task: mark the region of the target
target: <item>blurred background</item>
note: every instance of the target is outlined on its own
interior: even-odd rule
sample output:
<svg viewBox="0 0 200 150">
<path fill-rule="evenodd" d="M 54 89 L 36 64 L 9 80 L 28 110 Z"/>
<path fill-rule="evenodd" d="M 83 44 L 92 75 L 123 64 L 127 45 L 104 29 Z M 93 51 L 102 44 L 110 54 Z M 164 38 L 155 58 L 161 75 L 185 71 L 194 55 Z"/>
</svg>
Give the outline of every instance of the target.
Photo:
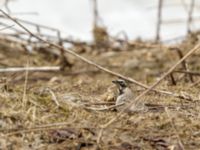
<svg viewBox="0 0 200 150">
<path fill-rule="evenodd" d="M 9 8 L 16 17 L 57 28 L 61 30 L 63 34 L 74 37 L 74 38 L 88 41 L 92 40 L 92 35 L 91 33 L 92 29 L 93 15 L 92 0 L 32 0 L 14 0 L 9 2 Z M 110 34 L 114 36 L 124 31 L 130 39 L 134 39 L 139 37 L 143 39 L 154 39 L 156 35 L 156 28 L 158 12 L 158 6 L 159 0 L 98 0 L 98 8 L 101 24 L 105 26 Z M 200 0 L 164 0 L 163 3 L 162 16 L 161 37 L 160 35 L 162 41 L 167 42 L 174 39 L 180 39 L 187 33 L 187 29 L 188 13 L 190 10 L 191 2 L 194 2 L 194 8 L 192 13 L 193 19 L 191 26 L 191 30 L 197 30 L 199 25 L 200 20 L 200 16 L 199 12 L 200 8 Z M 6 1 L 2 0 L 1 4 L 2 8 Z"/>
</svg>

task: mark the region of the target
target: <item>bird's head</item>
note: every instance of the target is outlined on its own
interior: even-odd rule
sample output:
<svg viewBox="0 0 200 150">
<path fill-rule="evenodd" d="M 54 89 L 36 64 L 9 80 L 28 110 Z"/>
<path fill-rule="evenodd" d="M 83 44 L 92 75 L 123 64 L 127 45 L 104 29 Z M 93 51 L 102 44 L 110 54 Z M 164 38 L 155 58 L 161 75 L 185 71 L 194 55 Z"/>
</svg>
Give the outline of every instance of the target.
<svg viewBox="0 0 200 150">
<path fill-rule="evenodd" d="M 112 81 L 112 82 L 118 86 L 125 88 L 127 87 L 127 84 L 125 80 L 120 79 Z"/>
<path fill-rule="evenodd" d="M 121 79 L 116 80 L 112 81 L 112 83 L 116 84 L 119 90 L 119 93 L 122 94 L 125 88 L 127 88 L 128 85 L 126 81 Z"/>
</svg>

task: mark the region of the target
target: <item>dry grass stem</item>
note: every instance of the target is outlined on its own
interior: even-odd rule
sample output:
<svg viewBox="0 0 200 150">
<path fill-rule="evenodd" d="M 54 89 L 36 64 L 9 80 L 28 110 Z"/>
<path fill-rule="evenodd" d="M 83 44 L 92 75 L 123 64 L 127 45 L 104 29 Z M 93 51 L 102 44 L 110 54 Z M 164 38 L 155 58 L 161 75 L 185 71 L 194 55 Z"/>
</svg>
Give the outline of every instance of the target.
<svg viewBox="0 0 200 150">
<path fill-rule="evenodd" d="M 25 76 L 24 87 L 23 94 L 22 103 L 24 108 L 26 108 L 28 99 L 27 96 L 27 87 L 28 79 L 28 75 L 29 73 L 27 69 L 26 69 Z M 29 61 L 27 61 L 27 63 L 26 68 L 30 67 L 29 66 Z"/>
<path fill-rule="evenodd" d="M 7 73 L 11 72 L 9 73 L 18 72 L 22 72 L 26 71 L 31 72 L 43 72 L 48 71 L 46 72 L 51 71 L 60 71 L 60 67 L 58 66 L 51 67 L 51 66 L 36 67 L 32 67 L 28 66 L 29 67 L 14 67 L 10 68 L 12 67 L 6 68 L 0 68 L 0 73 L 5 73 L 9 72 Z"/>
</svg>

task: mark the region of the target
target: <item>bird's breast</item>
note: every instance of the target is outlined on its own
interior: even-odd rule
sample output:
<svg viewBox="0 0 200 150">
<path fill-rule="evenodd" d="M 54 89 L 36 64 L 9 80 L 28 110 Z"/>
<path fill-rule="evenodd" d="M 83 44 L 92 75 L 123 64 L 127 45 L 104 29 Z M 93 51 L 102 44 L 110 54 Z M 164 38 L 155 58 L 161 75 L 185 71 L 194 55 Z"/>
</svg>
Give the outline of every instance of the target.
<svg viewBox="0 0 200 150">
<path fill-rule="evenodd" d="M 132 89 L 127 88 L 125 89 L 124 89 L 122 94 L 118 96 L 116 101 L 116 105 L 127 102 L 128 101 L 130 101 L 134 99 L 134 96 L 132 91 L 130 90 Z"/>
</svg>

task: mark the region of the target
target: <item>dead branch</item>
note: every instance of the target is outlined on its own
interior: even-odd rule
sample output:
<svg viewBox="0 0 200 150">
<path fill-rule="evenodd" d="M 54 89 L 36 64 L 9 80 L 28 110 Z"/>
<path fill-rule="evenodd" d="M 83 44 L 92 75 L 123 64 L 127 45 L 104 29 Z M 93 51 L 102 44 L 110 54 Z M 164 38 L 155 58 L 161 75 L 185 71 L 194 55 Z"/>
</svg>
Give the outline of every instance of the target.
<svg viewBox="0 0 200 150">
<path fill-rule="evenodd" d="M 22 23 L 36 27 L 36 26 L 40 26 L 38 27 L 42 28 L 54 31 L 56 32 L 59 31 L 58 29 L 51 27 L 40 24 L 35 23 L 30 21 L 25 20 L 14 17 L 11 17 L 14 19 Z M 2 15 L 0 15 L 1 18 L 5 18 L 6 20 L 6 17 Z"/>
<path fill-rule="evenodd" d="M 15 67 L 11 68 L 0 68 L 0 73 L 15 72 L 31 71 L 35 72 L 48 71 L 59 71 L 60 69 L 60 67 L 58 66 L 52 67 L 47 66 L 43 67 L 17 67 L 13 68 Z"/>
<path fill-rule="evenodd" d="M 159 0 L 158 10 L 157 19 L 157 23 L 156 36 L 156 42 L 159 42 L 160 40 L 160 33 L 162 21 L 162 12 L 163 0 Z"/>
<path fill-rule="evenodd" d="M 99 15 L 98 11 L 97 0 L 92 0 L 93 6 L 93 27 L 99 26 L 98 25 L 98 21 Z"/>
<path fill-rule="evenodd" d="M 72 39 L 68 38 L 64 37 L 66 38 L 61 37 L 61 35 L 60 31 L 50 27 L 51 30 L 52 28 L 54 32 L 55 30 L 57 34 L 57 36 L 49 35 L 45 33 L 41 33 L 41 27 L 43 28 L 47 27 L 39 24 L 33 23 L 33 25 L 38 25 L 36 26 L 35 26 L 37 31 L 37 33 L 34 33 L 34 34 L 44 38 L 46 38 L 53 41 L 63 42 L 64 43 L 69 43 L 73 45 L 84 45 L 87 43 L 80 41 L 76 41 Z M 9 28 L 11 30 L 17 33 L 1 33 L 1 35 L 11 36 L 12 37 L 16 37 L 22 39 L 23 39 L 23 38 L 19 36 L 26 35 L 27 35 L 27 32 L 25 32 L 16 28 Z M 3 26 L 3 29 L 8 27 L 12 27 L 11 26 L 7 24 L 2 22 L 0 22 L 0 25 Z M 13 24 L 12 26 L 13 27 Z M 33 44 L 33 41 L 32 42 Z"/>
<path fill-rule="evenodd" d="M 169 75 L 171 80 L 172 85 L 176 85 L 177 84 L 175 79 L 173 75 L 173 73 L 172 73 Z"/>
<path fill-rule="evenodd" d="M 0 31 L 7 29 L 9 29 L 13 27 L 15 25 L 9 25 L 11 26 L 7 26 L 5 27 L 0 29 Z"/>
<path fill-rule="evenodd" d="M 178 47 L 174 47 L 173 49 L 172 47 L 172 50 L 176 50 L 177 53 L 179 57 L 179 59 L 183 58 L 183 56 L 184 56 L 182 52 Z M 187 62 L 185 61 L 184 60 L 181 64 L 183 69 L 186 71 L 189 71 Z M 195 82 L 193 80 L 192 74 L 188 74 L 189 79 L 191 82 Z"/>
<path fill-rule="evenodd" d="M 188 14 L 187 28 L 187 32 L 188 34 L 191 33 L 191 26 L 193 19 L 192 17 L 194 9 L 195 4 L 195 0 L 191 0 L 190 4 L 190 8 Z"/>
</svg>

